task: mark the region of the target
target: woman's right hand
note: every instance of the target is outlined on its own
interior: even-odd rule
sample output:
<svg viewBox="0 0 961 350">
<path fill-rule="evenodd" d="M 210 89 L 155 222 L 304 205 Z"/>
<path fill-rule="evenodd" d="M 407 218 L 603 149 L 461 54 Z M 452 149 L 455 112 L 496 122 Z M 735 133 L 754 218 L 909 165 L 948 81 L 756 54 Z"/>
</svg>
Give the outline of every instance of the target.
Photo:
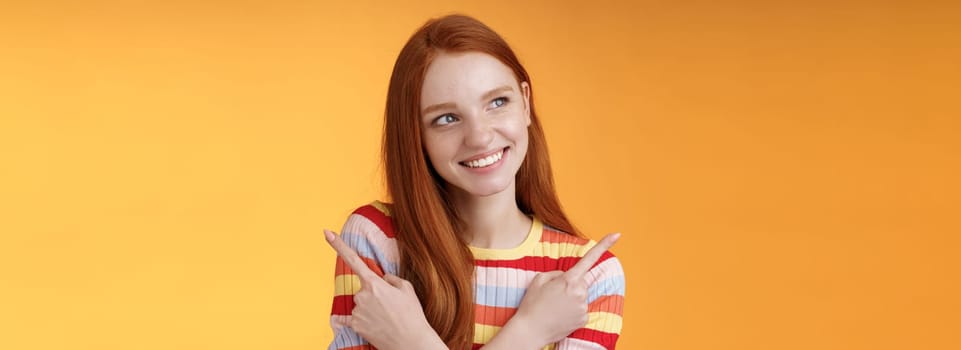
<svg viewBox="0 0 961 350">
<path fill-rule="evenodd" d="M 505 327 L 513 323 L 525 330 L 525 334 L 532 339 L 537 339 L 545 345 L 557 342 L 588 323 L 587 291 L 588 287 L 587 273 L 601 257 L 620 237 L 619 232 L 606 236 L 583 256 L 577 264 L 567 271 L 552 271 L 538 274 L 527 289 L 516 314 L 511 319 Z"/>
<path fill-rule="evenodd" d="M 396 276 L 387 274 L 382 277 L 369 268 L 366 262 L 334 232 L 324 229 L 326 240 L 336 251 L 360 282 L 360 289 L 353 294 L 354 305 L 348 326 L 372 345 L 380 349 L 446 349 L 445 345 L 427 321 L 413 287 L 408 281 Z"/>
</svg>

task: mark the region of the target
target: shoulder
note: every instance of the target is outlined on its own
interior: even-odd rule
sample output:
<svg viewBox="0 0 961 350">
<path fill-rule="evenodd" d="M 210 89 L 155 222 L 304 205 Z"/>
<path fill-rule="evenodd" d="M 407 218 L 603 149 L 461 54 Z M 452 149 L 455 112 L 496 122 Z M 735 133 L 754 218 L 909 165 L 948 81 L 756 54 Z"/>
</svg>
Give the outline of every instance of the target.
<svg viewBox="0 0 961 350">
<path fill-rule="evenodd" d="M 556 251 L 560 259 L 565 260 L 563 270 L 567 270 L 579 261 L 588 251 L 596 245 L 597 241 L 572 235 L 545 225 L 541 240 L 543 244 L 552 246 L 549 250 Z M 599 283 L 607 283 L 611 289 L 623 291 L 624 286 L 624 270 L 619 260 L 614 253 L 609 250 L 604 253 L 592 267 L 588 277 L 592 285 Z"/>
<path fill-rule="evenodd" d="M 551 246 L 550 250 L 556 251 L 559 258 L 571 258 L 578 260 L 597 244 L 597 241 L 587 238 L 582 238 L 556 229 L 545 224 L 540 243 Z M 595 267 L 610 260 L 612 265 L 620 265 L 615 255 L 610 251 L 606 251 L 595 265 Z"/>
<path fill-rule="evenodd" d="M 385 268 L 386 272 L 397 274 L 396 264 L 399 260 L 398 248 L 395 238 L 395 230 L 393 221 L 390 216 L 390 204 L 375 201 L 355 208 L 348 217 L 341 230 L 341 237 L 347 245 L 353 249 L 364 258 L 369 258 Z"/>
<path fill-rule="evenodd" d="M 395 230 L 393 221 L 390 215 L 391 204 L 378 201 L 374 201 L 354 209 L 348 217 L 343 229 L 344 233 L 350 232 L 372 236 L 383 236 L 387 238 L 391 238 L 395 237 Z"/>
</svg>

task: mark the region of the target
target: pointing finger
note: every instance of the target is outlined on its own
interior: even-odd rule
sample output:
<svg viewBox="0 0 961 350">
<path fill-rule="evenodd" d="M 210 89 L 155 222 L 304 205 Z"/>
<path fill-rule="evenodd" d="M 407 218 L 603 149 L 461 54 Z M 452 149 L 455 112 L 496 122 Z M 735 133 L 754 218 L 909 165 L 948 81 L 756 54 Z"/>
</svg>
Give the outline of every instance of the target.
<svg viewBox="0 0 961 350">
<path fill-rule="evenodd" d="M 619 238 L 621 233 L 614 233 L 606 236 L 586 253 L 572 268 L 565 272 L 565 277 L 576 278 L 583 277 L 608 249 L 610 249 Z"/>
<path fill-rule="evenodd" d="M 351 248 L 336 234 L 324 228 L 325 237 L 327 241 L 341 257 L 345 262 L 363 282 L 372 280 L 379 277 L 374 271 L 370 269 L 360 256 Z"/>
</svg>

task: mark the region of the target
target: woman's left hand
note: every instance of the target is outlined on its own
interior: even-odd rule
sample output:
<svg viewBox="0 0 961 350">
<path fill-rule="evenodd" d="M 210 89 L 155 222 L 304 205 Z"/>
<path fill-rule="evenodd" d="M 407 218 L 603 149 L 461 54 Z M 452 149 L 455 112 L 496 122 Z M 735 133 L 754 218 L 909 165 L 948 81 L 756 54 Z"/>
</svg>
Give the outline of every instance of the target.
<svg viewBox="0 0 961 350">
<path fill-rule="evenodd" d="M 394 275 L 387 274 L 382 278 L 369 268 L 359 255 L 333 232 L 325 230 L 326 239 L 358 277 L 362 286 L 353 296 L 355 306 L 351 313 L 350 327 L 362 337 L 380 350 L 411 349 L 447 348 L 427 321 L 413 287 L 410 282 Z"/>
</svg>

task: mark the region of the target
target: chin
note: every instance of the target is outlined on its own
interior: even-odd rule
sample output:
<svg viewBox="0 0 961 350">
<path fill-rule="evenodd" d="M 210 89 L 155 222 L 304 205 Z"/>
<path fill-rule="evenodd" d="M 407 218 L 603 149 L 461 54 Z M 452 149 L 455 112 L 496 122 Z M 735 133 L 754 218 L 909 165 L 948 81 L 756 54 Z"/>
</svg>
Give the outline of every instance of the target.
<svg viewBox="0 0 961 350">
<path fill-rule="evenodd" d="M 501 193 L 510 188 L 510 184 L 508 183 L 506 184 L 487 184 L 476 186 L 469 186 L 461 187 L 463 191 L 470 195 L 478 197 L 486 197 L 494 195 Z"/>
</svg>

